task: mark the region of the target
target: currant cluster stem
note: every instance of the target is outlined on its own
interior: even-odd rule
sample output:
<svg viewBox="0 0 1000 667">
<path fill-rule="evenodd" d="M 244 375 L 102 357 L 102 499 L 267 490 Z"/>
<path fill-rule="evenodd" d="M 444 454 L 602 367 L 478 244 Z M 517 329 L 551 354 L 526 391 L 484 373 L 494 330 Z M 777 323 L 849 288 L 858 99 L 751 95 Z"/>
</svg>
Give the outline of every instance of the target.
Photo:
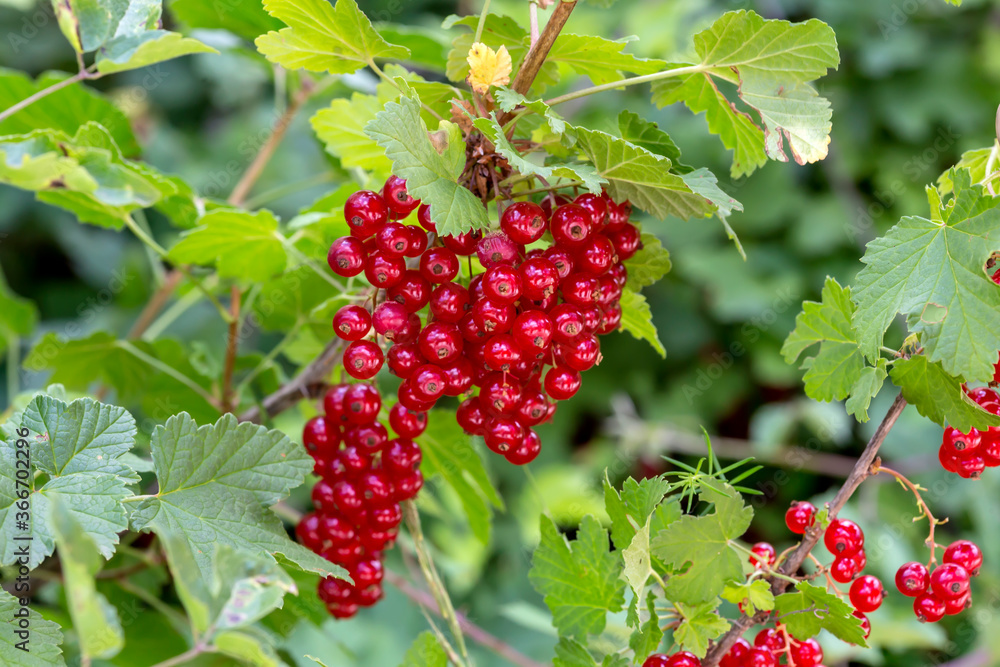
<svg viewBox="0 0 1000 667">
<path fill-rule="evenodd" d="M 925 542 L 929 549 L 930 554 L 928 564 L 929 570 L 937 563 L 936 554 L 935 530 L 937 525 L 944 524 L 947 520 L 940 520 L 936 519 L 920 493 L 921 489 L 902 474 L 882 465 L 880 459 L 876 459 L 871 468 L 871 474 L 876 475 L 880 473 L 890 474 L 914 495 L 921 514 L 914 518 L 915 522 L 926 517 L 929 523 L 929 536 Z"/>
</svg>

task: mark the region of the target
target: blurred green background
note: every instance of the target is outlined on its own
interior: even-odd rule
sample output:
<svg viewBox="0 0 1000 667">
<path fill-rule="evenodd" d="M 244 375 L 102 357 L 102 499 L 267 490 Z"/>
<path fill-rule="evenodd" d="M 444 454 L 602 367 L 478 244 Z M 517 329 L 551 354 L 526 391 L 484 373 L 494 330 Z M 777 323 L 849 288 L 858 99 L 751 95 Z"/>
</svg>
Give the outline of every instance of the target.
<svg viewBox="0 0 1000 667">
<path fill-rule="evenodd" d="M 726 10 L 752 9 L 769 18 L 818 18 L 834 26 L 843 65 L 819 83 L 834 108 L 833 139 L 828 160 L 808 167 L 772 163 L 745 180 L 728 179 L 730 155 L 685 108 L 652 109 L 643 86 L 567 104 L 561 112 L 594 128 L 613 129 L 618 110 L 626 107 L 660 123 L 682 148 L 686 164 L 710 167 L 746 210 L 730 219 L 747 253 L 745 262 L 716 221 L 643 221 L 671 252 L 675 270 L 647 292 L 668 359 L 623 333 L 606 338 L 602 366 L 586 374 L 583 390 L 543 430 L 544 451 L 531 474 L 488 460 L 509 511 L 497 515 L 493 543 L 486 549 L 472 537 L 449 496 L 425 510 L 430 534 L 457 605 L 476 622 L 533 657 L 547 660 L 554 640 L 543 604 L 526 579 L 540 511 L 547 510 L 568 530 L 586 513 L 604 513 L 600 483 L 606 467 L 612 480 L 667 471 L 664 454 L 690 460 L 703 450 L 702 426 L 728 460 L 754 454 L 769 464 L 748 483 L 765 494 L 753 499 L 758 515 L 749 538 L 791 545 L 782 517 L 791 499 L 828 500 L 893 398 L 889 385 L 873 404 L 872 423 L 858 425 L 838 405 L 816 404 L 802 395 L 799 370 L 785 363 L 778 352 L 804 299 L 816 298 L 827 274 L 850 283 L 866 243 L 905 215 L 926 214 L 924 187 L 968 149 L 989 145 L 1000 87 L 1000 3 L 968 0 L 959 9 L 937 0 L 699 2 L 695 0 L 620 0 L 612 11 L 580 4 L 566 31 L 640 38 L 628 47 L 643 56 L 683 59 L 692 35 Z M 146 160 L 164 171 L 180 174 L 208 197 L 227 194 L 276 121 L 275 89 L 284 83 L 247 43 L 222 30 L 199 35 L 223 54 L 191 57 L 97 82 L 131 118 Z M 941 430 L 908 409 L 884 448 L 884 459 L 928 488 L 927 498 L 934 510 L 952 518 L 940 541 L 969 536 L 984 547 L 987 565 L 974 585 L 975 607 L 937 626 L 919 626 L 904 598 L 896 593 L 872 618 L 874 650 L 862 652 L 829 641 L 826 664 L 935 665 L 958 659 L 963 667 L 1000 664 L 1000 472 L 988 471 L 978 483 L 945 476 L 935 458 Z M 131 236 L 79 225 L 64 212 L 36 203 L 30 194 L 3 187 L 0 191 L 0 264 L 13 291 L 37 303 L 43 320 L 36 336 L 52 331 L 82 336 L 98 329 L 124 335 L 156 285 L 148 255 Z M 392 665 L 426 623 L 417 608 L 390 586 L 385 601 L 348 623 L 298 627 L 288 640 L 298 656 L 308 652 L 333 665 Z M 348 177 L 317 143 L 303 112 L 250 197 L 288 219 Z M 900 486 L 874 481 L 864 485 L 847 511 L 867 532 L 869 571 L 889 581 L 900 563 L 922 558 L 923 525 L 912 525 L 913 500 Z M 74 71 L 75 61 L 46 6 L 26 0 L 0 0 L 0 65 L 37 75 L 47 70 Z M 447 14 L 479 12 L 477 1 L 361 0 L 360 7 L 376 20 L 436 30 Z M 109 665 L 147 665 L 183 651 L 180 638 L 152 614 L 141 614 L 127 628 L 127 649 Z M 211 307 L 190 309 L 163 334 L 184 342 L 193 361 L 221 364 L 224 327 Z M 374 78 L 361 74 L 343 80 L 312 101 L 313 112 L 337 96 L 373 89 Z M 527 1 L 494 0 L 493 8 L 526 23 Z M 282 336 L 257 332 L 243 346 L 267 352 Z M 295 438 L 309 408 L 283 416 L 279 424 Z M 18 383 L 23 390 L 45 386 L 45 374 L 24 374 Z M 166 239 L 177 232 L 152 216 L 154 232 Z M 503 662 L 477 649 L 478 665 L 499 665 Z M 403 571 L 397 549 L 389 564 Z M 626 631 L 619 617 L 608 633 Z M 157 416 L 145 414 L 147 431 Z M 296 503 L 306 506 L 305 488 Z"/>
</svg>

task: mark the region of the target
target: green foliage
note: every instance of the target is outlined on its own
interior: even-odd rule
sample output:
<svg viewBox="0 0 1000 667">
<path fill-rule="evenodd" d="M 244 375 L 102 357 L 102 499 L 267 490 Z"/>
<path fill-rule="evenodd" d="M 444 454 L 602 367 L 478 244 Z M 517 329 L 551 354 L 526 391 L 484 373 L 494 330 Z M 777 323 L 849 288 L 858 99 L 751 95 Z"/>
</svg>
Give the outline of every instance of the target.
<svg viewBox="0 0 1000 667">
<path fill-rule="evenodd" d="M 637 339 L 649 342 L 661 357 L 666 357 L 666 351 L 659 339 L 656 328 L 652 322 L 652 313 L 648 303 L 642 294 L 629 290 L 625 290 L 622 295 L 620 304 L 622 309 L 621 328 L 629 333 Z"/>
<path fill-rule="evenodd" d="M 770 590 L 770 583 L 763 579 L 757 579 L 737 585 L 733 584 L 727 585 L 720 597 L 736 604 L 743 604 L 749 615 L 758 611 L 770 611 L 774 609 L 775 599 Z"/>
<path fill-rule="evenodd" d="M 959 379 L 949 375 L 939 363 L 931 362 L 925 355 L 918 355 L 911 358 L 896 360 L 889 372 L 892 381 L 901 388 L 903 396 L 909 403 L 913 404 L 922 415 L 943 426 L 948 424 L 966 433 L 971 428 L 986 429 L 1000 425 L 1000 417 L 987 412 L 967 397 Z"/>
<path fill-rule="evenodd" d="M 842 641 L 859 646 L 866 647 L 865 634 L 861 627 L 861 620 L 853 615 L 853 608 L 834 594 L 823 588 L 801 580 L 795 586 L 797 592 L 784 593 L 775 598 L 775 610 L 781 617 L 791 635 L 802 641 L 817 634 L 822 630 L 826 630 Z"/>
<path fill-rule="evenodd" d="M 641 663 L 652 653 L 656 652 L 663 638 L 663 632 L 660 626 L 660 620 L 655 605 L 656 597 L 651 590 L 646 599 L 646 608 L 649 618 L 630 636 L 629 646 L 634 652 L 636 662 Z"/>
<path fill-rule="evenodd" d="M 690 606 L 678 602 L 678 607 L 683 619 L 680 624 L 674 632 L 674 640 L 686 649 L 699 657 L 704 657 L 707 652 L 710 640 L 717 638 L 729 630 L 730 622 L 722 618 L 716 611 L 719 604 L 718 599 L 696 606 Z"/>
<path fill-rule="evenodd" d="M 405 655 L 400 667 L 447 667 L 448 661 L 447 656 L 432 632 L 424 632 L 417 639 Z"/>
<path fill-rule="evenodd" d="M 225 29 L 251 41 L 266 32 L 280 29 L 283 25 L 280 20 L 269 15 L 265 10 L 260 0 L 228 0 L 224 3 L 208 2 L 201 0 L 172 0 L 169 6 L 170 12 L 180 21 L 192 28 L 215 29 Z"/>
<path fill-rule="evenodd" d="M 626 288 L 636 292 L 659 281 L 669 272 L 672 266 L 670 259 L 669 252 L 663 248 L 662 243 L 656 236 L 644 232 L 641 237 L 642 247 L 633 257 L 625 262 L 628 273 Z"/>
<path fill-rule="evenodd" d="M 271 277 L 285 270 L 287 263 L 287 254 L 284 245 L 284 238 L 278 230 L 278 221 L 270 211 L 262 210 L 252 214 L 244 211 L 225 209 L 219 209 L 208 213 L 199 220 L 200 226 L 187 232 L 170 251 L 170 259 L 181 264 L 202 264 L 215 265 L 220 276 L 246 279 Z"/>
<path fill-rule="evenodd" d="M 0 590 L 0 614 L 6 619 L 13 619 L 18 612 L 23 609 L 30 624 L 30 642 L 24 645 L 25 637 L 15 634 L 19 631 L 15 622 L 5 622 L 0 625 L 0 658 L 7 664 L 25 667 L 65 667 L 66 663 L 61 647 L 63 637 L 58 624 L 50 620 L 43 619 L 39 613 L 26 604 L 22 605 L 19 599 L 4 590 Z M 28 598 L 22 598 L 26 603 Z"/>
</svg>

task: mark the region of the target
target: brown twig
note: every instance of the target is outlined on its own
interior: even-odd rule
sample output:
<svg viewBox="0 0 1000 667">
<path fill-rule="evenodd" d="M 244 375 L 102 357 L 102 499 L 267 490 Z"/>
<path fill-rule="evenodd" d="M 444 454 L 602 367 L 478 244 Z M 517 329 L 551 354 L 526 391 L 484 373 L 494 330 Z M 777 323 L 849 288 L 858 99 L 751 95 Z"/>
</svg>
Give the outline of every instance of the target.
<svg viewBox="0 0 1000 667">
<path fill-rule="evenodd" d="M 835 517 L 862 482 L 870 476 L 872 467 L 878 452 L 886 437 L 905 407 L 906 402 L 900 394 L 892 404 L 855 465 L 853 470 L 828 507 L 830 518 Z M 759 613 L 753 617 L 743 616 L 735 621 L 731 629 L 712 646 L 702 663 L 702 667 L 716 667 L 735 642 L 752 626 L 767 622 L 768 614 Z M 780 574 L 790 576 L 797 572 L 812 550 L 822 537 L 822 529 L 819 525 L 809 528 L 798 546 L 780 568 Z M 791 583 L 782 579 L 773 579 L 772 584 L 772 592 L 776 595 L 783 593 Z"/>
<path fill-rule="evenodd" d="M 232 383 L 237 354 L 240 324 L 241 294 L 238 285 L 232 285 L 231 292 L 230 312 L 233 319 L 229 325 L 226 351 L 223 374 L 221 404 L 223 412 L 232 412 L 233 408 Z"/>
<path fill-rule="evenodd" d="M 478 644 L 491 650 L 511 663 L 520 667 L 544 667 L 543 663 L 538 662 L 522 654 L 516 649 L 472 622 L 460 612 L 456 612 L 459 624 L 466 635 Z M 434 598 L 430 593 L 413 585 L 402 575 L 386 569 L 384 576 L 385 580 L 414 602 L 428 609 L 438 616 L 443 618 Z"/>
</svg>

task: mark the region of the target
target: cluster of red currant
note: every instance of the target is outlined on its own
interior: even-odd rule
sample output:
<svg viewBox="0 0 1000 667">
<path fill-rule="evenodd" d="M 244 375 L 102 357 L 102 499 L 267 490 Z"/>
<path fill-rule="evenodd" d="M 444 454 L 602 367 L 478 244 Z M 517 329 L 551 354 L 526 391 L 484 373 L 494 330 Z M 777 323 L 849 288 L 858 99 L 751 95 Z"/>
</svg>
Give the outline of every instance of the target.
<svg viewBox="0 0 1000 667">
<path fill-rule="evenodd" d="M 964 433 L 953 427 L 945 428 L 938 458 L 943 468 L 964 478 L 978 479 L 986 468 L 1000 466 L 1000 428 L 991 428 L 985 432 L 974 429 Z M 996 415 L 1000 415 L 1000 396 L 991 388 L 981 387 L 966 391 L 968 396 L 985 410 Z"/>
<path fill-rule="evenodd" d="M 489 449 L 520 465 L 534 461 L 542 445 L 533 427 L 552 417 L 556 401 L 570 399 L 581 386 L 581 374 L 601 361 L 598 336 L 618 329 L 622 314 L 619 302 L 626 280 L 624 262 L 640 248 L 640 232 L 629 222 L 630 204 L 616 204 L 606 195 L 581 194 L 574 202 L 551 196 L 542 205 L 519 201 L 504 209 L 498 232 L 438 236 L 428 208 L 407 194 L 403 180 L 391 176 L 381 194 L 364 190 L 349 197 L 344 210 L 352 235 L 335 240 L 327 257 L 332 270 L 343 278 L 363 274 L 375 289 L 372 306 L 383 289 L 386 298 L 371 310 L 359 305 L 344 306 L 334 317 L 335 334 L 350 343 L 343 355 L 348 374 L 363 381 L 373 378 L 384 364 L 403 381 L 398 388 L 398 401 L 414 413 L 427 413 L 442 396 L 467 397 L 458 407 L 457 420 L 467 433 L 483 436 Z M 469 257 L 469 274 L 474 254 L 484 271 L 460 284 L 460 256 Z M 537 247 L 547 231 L 554 242 L 546 247 Z M 400 222 L 415 212 L 419 226 Z"/>
<path fill-rule="evenodd" d="M 921 563 L 912 562 L 903 565 L 897 572 L 895 579 L 898 590 L 904 595 L 914 598 L 914 612 L 919 620 L 926 622 L 937 622 L 945 616 L 958 614 L 971 606 L 971 578 L 978 575 L 983 561 L 982 553 L 979 547 L 971 541 L 960 540 L 953 543 L 944 551 L 943 563 L 931 571 Z"/>
<path fill-rule="evenodd" d="M 382 553 L 395 543 L 402 516 L 400 502 L 414 498 L 422 487 L 423 478 L 419 469 L 421 450 L 413 440 L 426 428 L 426 414 L 411 412 L 398 403 L 389 412 L 389 424 L 398 437 L 390 439 L 387 429 L 377 420 L 383 404 L 378 391 L 368 383 L 335 385 L 324 397 L 324 415 L 312 418 L 305 426 L 303 436 L 304 445 L 314 459 L 314 471 L 321 478 L 312 489 L 314 511 L 304 516 L 296 527 L 297 537 L 303 545 L 332 562 L 344 567 L 353 579 L 353 585 L 343 580 L 328 577 L 320 582 L 319 595 L 335 618 L 350 618 L 362 607 L 374 605 L 382 596 Z"/>
</svg>

